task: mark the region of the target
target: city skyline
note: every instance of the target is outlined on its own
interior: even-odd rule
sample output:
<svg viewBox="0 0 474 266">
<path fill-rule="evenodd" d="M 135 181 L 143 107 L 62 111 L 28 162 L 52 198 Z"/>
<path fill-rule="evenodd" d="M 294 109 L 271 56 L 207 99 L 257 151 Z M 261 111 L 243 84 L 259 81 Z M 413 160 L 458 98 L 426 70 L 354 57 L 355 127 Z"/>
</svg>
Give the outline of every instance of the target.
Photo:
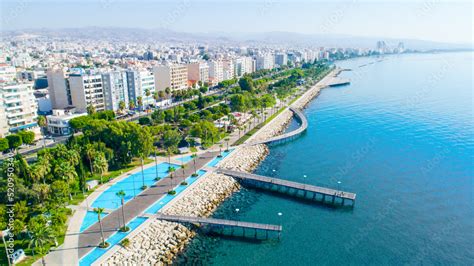
<svg viewBox="0 0 474 266">
<path fill-rule="evenodd" d="M 63 28 L 102 27 L 115 27 L 157 29 L 165 29 L 178 32 L 241 35 L 245 33 L 251 34 L 269 32 L 291 32 L 312 35 L 342 35 L 379 38 L 410 39 L 459 44 L 472 44 L 472 34 L 471 17 L 472 3 L 463 1 L 449 3 L 442 1 L 401 1 L 397 2 L 385 1 L 380 3 L 352 1 L 337 1 L 329 3 L 324 1 L 309 2 L 303 1 L 296 5 L 287 1 L 229 1 L 219 2 L 192 0 L 172 1 L 141 1 L 137 2 L 121 1 L 90 1 L 62 3 L 51 1 L 44 3 L 37 2 L 2 1 L 2 31 L 12 30 L 50 28 L 55 29 Z M 445 18 L 457 17 L 446 24 Z M 42 16 L 49 13 L 55 16 Z M 230 20 L 228 14 L 233 16 Z"/>
</svg>

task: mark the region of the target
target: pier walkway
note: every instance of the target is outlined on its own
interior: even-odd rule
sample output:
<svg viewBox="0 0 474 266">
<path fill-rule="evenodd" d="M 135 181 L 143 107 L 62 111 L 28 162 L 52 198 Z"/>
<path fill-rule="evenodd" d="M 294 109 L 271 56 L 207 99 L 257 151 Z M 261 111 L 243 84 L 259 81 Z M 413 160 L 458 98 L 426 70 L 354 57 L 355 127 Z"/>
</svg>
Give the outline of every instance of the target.
<svg viewBox="0 0 474 266">
<path fill-rule="evenodd" d="M 290 132 L 285 133 L 274 137 L 263 140 L 250 142 L 244 145 L 249 145 L 265 144 L 274 143 L 288 139 L 290 139 L 301 134 L 302 133 L 306 130 L 308 126 L 308 122 L 306 118 L 302 112 L 298 109 L 293 107 L 289 107 L 289 108 L 293 113 L 295 117 L 301 124 L 299 128 Z"/>
<path fill-rule="evenodd" d="M 158 214 L 144 215 L 146 217 L 151 217 L 166 221 L 183 223 L 192 224 L 205 225 L 210 226 L 214 228 L 220 228 L 222 233 L 224 233 L 224 228 L 231 228 L 231 235 L 234 235 L 234 229 L 241 228 L 243 237 L 249 237 L 245 233 L 250 230 L 255 234 L 251 235 L 256 238 L 258 237 L 258 232 L 261 231 L 265 232 L 265 238 L 268 238 L 268 232 L 274 232 L 278 233 L 279 238 L 282 230 L 282 226 L 280 225 L 264 224 L 248 222 L 231 220 L 220 219 L 200 217 L 166 215 L 159 213 Z"/>
<path fill-rule="evenodd" d="M 255 187 L 296 196 L 311 200 L 318 201 L 327 204 L 346 206 L 346 202 L 350 203 L 348 206 L 354 207 L 356 197 L 355 193 L 341 191 L 307 184 L 304 184 L 286 180 L 258 175 L 242 172 L 219 168 L 215 168 L 217 173 L 224 174 L 235 178 L 244 183 Z"/>
</svg>

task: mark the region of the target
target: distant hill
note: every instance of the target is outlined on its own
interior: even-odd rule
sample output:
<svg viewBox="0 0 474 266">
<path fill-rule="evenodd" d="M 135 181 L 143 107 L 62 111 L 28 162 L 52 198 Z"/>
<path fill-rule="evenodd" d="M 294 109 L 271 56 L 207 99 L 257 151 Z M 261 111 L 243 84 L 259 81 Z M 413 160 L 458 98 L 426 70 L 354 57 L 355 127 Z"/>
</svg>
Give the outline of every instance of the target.
<svg viewBox="0 0 474 266">
<path fill-rule="evenodd" d="M 106 40 L 152 42 L 193 42 L 205 44 L 220 44 L 251 45 L 260 44 L 290 46 L 318 46 L 344 48 L 348 47 L 375 48 L 376 41 L 383 40 L 390 46 L 394 47 L 400 42 L 404 42 L 406 48 L 427 50 L 436 49 L 473 49 L 472 44 L 453 44 L 411 39 L 399 39 L 376 37 L 366 37 L 346 35 L 322 34 L 305 34 L 289 32 L 240 33 L 213 32 L 209 33 L 191 33 L 179 32 L 163 29 L 122 28 L 114 27 L 86 27 L 84 28 L 44 29 L 31 29 L 1 32 L 2 38 L 21 39 L 39 36 L 55 37 L 77 39 Z"/>
</svg>

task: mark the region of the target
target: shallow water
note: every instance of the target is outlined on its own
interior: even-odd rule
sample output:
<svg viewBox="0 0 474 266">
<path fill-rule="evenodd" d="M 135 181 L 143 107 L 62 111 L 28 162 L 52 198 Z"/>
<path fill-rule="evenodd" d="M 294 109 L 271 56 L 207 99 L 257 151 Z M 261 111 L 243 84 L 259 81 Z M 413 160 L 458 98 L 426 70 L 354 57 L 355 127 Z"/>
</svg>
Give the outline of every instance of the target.
<svg viewBox="0 0 474 266">
<path fill-rule="evenodd" d="M 446 53 L 391 56 L 378 63 L 376 58 L 366 58 L 337 63 L 354 70 L 340 75 L 352 79 L 352 85 L 326 89 L 304 110 L 310 124 L 306 134 L 291 142 L 272 147 L 269 155 L 256 171 L 260 174 L 358 193 L 356 204 L 353 210 L 332 208 L 250 189 L 243 189 L 221 205 L 213 216 L 217 217 L 283 225 L 282 239 L 258 242 L 201 235 L 191 242 L 185 253 L 178 258 L 177 264 L 250 265 L 312 265 L 356 264 L 385 265 L 411 264 L 474 265 L 474 253 L 472 245 L 474 239 L 473 184 L 474 139 L 473 106 L 472 53 Z M 376 62 L 363 67 L 357 67 L 369 62 Z"/>
</svg>

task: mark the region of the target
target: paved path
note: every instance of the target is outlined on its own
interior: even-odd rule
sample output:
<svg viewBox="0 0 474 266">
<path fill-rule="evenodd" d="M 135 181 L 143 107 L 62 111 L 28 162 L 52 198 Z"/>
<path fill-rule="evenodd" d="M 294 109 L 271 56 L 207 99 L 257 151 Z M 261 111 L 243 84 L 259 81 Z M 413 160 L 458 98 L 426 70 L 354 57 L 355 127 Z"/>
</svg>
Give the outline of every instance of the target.
<svg viewBox="0 0 474 266">
<path fill-rule="evenodd" d="M 195 170 L 191 167 L 192 161 L 185 165 L 184 174 L 181 168 L 174 173 L 174 178 L 165 178 L 160 180 L 153 186 L 147 189 L 129 201 L 124 205 L 125 219 L 127 223 L 137 216 L 143 213 L 147 208 L 153 204 L 160 198 L 166 195 L 169 190 L 177 185 L 192 174 Z M 96 223 L 79 235 L 79 240 L 78 247 L 79 259 L 87 253 L 99 244 L 101 239 L 100 232 L 100 228 L 98 223 Z M 105 240 L 119 229 L 118 220 L 121 216 L 121 209 L 119 208 L 102 219 L 102 223 Z M 219 154 L 216 152 L 206 152 L 206 153 L 199 155 L 196 161 L 196 167 L 201 168 Z"/>
</svg>

